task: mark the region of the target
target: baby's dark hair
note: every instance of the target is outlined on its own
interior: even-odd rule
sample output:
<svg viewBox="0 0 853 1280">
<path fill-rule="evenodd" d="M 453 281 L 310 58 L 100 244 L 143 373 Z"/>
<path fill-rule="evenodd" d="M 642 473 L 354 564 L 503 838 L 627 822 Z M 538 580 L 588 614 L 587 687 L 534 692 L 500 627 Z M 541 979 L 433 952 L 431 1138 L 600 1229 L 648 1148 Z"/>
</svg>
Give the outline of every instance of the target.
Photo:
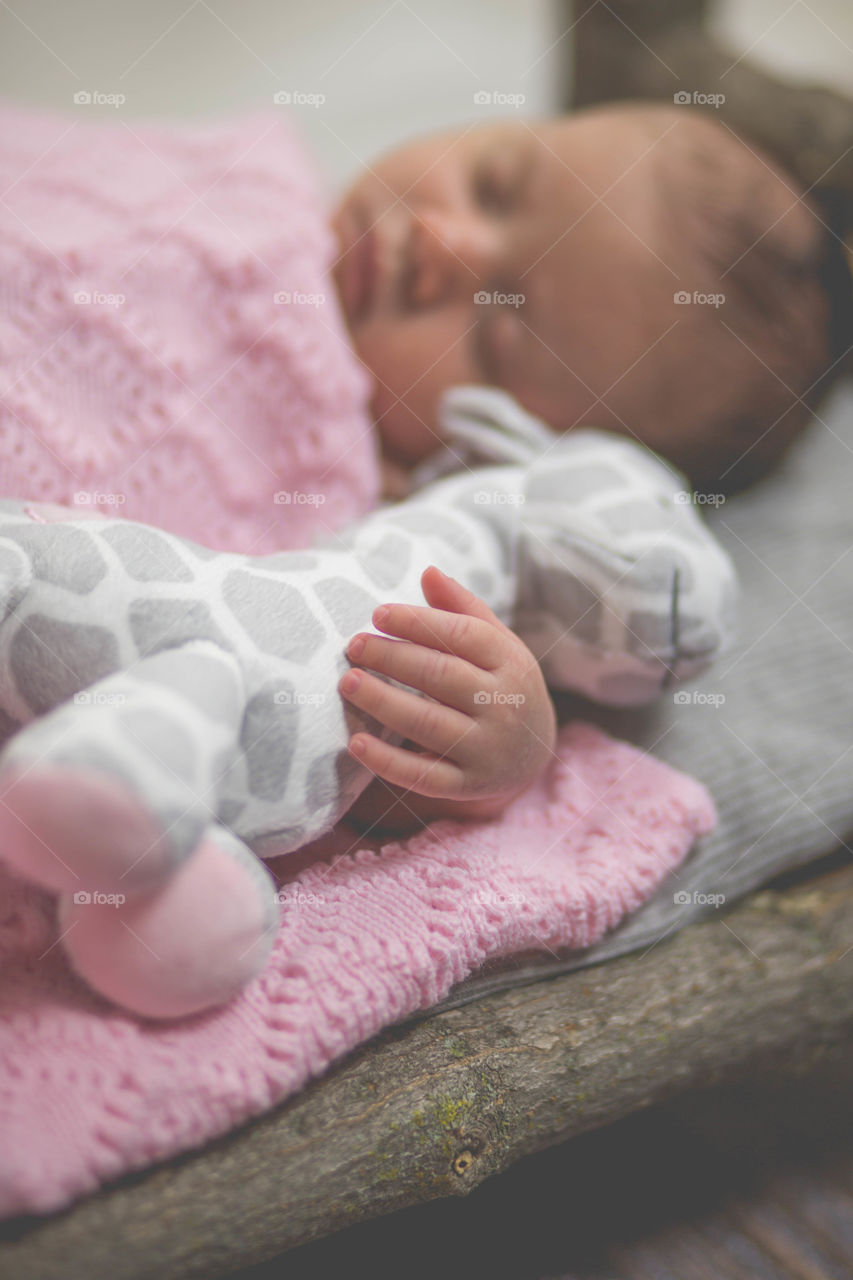
<svg viewBox="0 0 853 1280">
<path fill-rule="evenodd" d="M 708 116 L 693 116 L 689 127 L 679 131 L 663 155 L 666 211 L 673 243 L 681 244 L 685 275 L 707 294 L 725 298 L 720 306 L 690 307 L 689 323 L 707 358 L 718 365 L 722 404 L 696 430 L 686 433 L 680 455 L 672 457 L 698 490 L 731 493 L 759 479 L 779 461 L 811 418 L 853 340 L 853 279 L 843 243 L 844 219 L 811 199 L 798 183 L 748 142 Z"/>
</svg>

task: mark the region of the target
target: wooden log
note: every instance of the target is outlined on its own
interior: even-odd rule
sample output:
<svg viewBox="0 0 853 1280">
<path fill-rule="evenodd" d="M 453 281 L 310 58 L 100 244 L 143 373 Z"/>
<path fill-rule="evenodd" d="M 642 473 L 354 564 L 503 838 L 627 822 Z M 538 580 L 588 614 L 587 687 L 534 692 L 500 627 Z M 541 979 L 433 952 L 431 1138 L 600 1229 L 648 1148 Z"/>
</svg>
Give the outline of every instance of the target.
<svg viewBox="0 0 853 1280">
<path fill-rule="evenodd" d="M 7 1222 L 0 1233 L 0 1274 L 20 1280 L 165 1280 L 219 1276 L 363 1220 L 434 1198 L 462 1195 L 524 1156 L 663 1100 L 760 1072 L 773 1078 L 804 1071 L 823 1055 L 853 1044 L 853 869 L 848 865 L 805 883 L 756 893 L 730 909 L 662 940 L 644 953 L 493 995 L 421 1021 L 389 1028 L 279 1108 L 205 1149 L 120 1181 L 53 1218 Z"/>
</svg>

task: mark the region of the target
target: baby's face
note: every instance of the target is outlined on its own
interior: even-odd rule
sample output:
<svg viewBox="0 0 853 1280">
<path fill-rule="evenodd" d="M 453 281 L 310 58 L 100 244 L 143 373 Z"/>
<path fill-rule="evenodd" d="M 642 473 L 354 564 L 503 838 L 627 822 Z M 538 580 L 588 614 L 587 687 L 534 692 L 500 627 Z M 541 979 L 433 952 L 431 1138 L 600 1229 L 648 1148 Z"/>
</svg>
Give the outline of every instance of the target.
<svg viewBox="0 0 853 1280">
<path fill-rule="evenodd" d="M 675 272 L 667 266 L 654 153 L 675 123 L 663 113 L 653 126 L 623 110 L 595 112 L 540 122 L 501 122 L 419 140 L 387 155 L 364 173 L 347 193 L 333 220 L 341 252 L 334 274 L 355 348 L 376 381 L 373 409 L 386 456 L 407 466 L 423 459 L 439 445 L 436 410 L 440 393 L 453 384 L 482 383 L 501 385 L 558 431 L 582 423 L 642 434 L 645 414 L 637 406 L 656 406 L 661 365 L 654 352 L 675 320 L 672 297 L 679 286 Z M 666 452 L 666 443 L 651 428 L 650 446 Z"/>
</svg>

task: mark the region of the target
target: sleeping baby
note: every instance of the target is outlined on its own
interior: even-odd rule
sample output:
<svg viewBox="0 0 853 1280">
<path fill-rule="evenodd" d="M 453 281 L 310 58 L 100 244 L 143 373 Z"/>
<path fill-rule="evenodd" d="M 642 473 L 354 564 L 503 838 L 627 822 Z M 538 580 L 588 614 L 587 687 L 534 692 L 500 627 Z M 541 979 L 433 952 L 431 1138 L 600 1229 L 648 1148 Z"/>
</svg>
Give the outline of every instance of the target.
<svg viewBox="0 0 853 1280">
<path fill-rule="evenodd" d="M 851 343 L 850 276 L 838 242 L 789 177 L 709 117 L 666 106 L 629 104 L 591 110 L 538 124 L 503 122 L 424 139 L 395 151 L 369 167 L 346 196 L 334 218 L 341 251 L 334 273 L 355 347 L 373 377 L 372 409 L 381 441 L 386 495 L 400 498 L 434 469 L 463 464 L 438 414 L 446 388 L 465 383 L 502 386 L 560 436 L 586 425 L 627 436 L 674 464 L 704 496 L 720 497 L 758 478 L 778 459 L 807 420 L 826 370 Z M 349 675 L 341 691 L 377 714 L 381 685 Z M 364 815 L 387 812 L 388 790 L 379 783 L 360 800 Z M 375 639 L 350 656 L 365 667 L 385 650 Z M 840 308 L 831 306 L 839 273 L 847 280 Z M 528 726 L 541 741 L 548 737 L 545 717 Z"/>
<path fill-rule="evenodd" d="M 438 817 L 494 818 L 541 773 L 553 755 L 556 726 L 549 688 L 570 690 L 613 705 L 639 705 L 706 668 L 731 631 L 733 571 L 689 500 L 693 484 L 721 492 L 759 474 L 793 437 L 838 337 L 824 285 L 828 249 L 819 218 L 770 166 L 710 121 L 656 108 L 626 107 L 535 125 L 495 125 L 413 145 L 381 162 L 356 184 L 333 219 L 341 249 L 334 273 L 354 348 L 370 375 L 388 499 L 398 499 L 300 550 L 249 561 L 173 537 L 177 513 L 160 502 L 161 533 L 125 519 L 94 519 L 39 502 L 1 504 L 1 723 L 10 739 L 1 761 L 3 855 L 20 873 L 64 894 L 83 881 L 151 893 L 200 850 L 258 884 L 250 851 L 298 849 L 346 813 L 356 825 L 399 832 Z M 138 1011 L 173 1015 L 214 1002 L 248 976 L 237 965 L 214 991 L 201 980 L 211 948 L 200 943 L 183 992 L 133 968 L 123 974 L 110 937 L 78 930 L 74 965 L 97 988 Z M 264 915 L 236 932 L 269 939 L 275 923 Z M 6 494 L 28 496 L 10 458 Z"/>
<path fill-rule="evenodd" d="M 843 338 L 825 286 L 836 244 L 793 181 L 710 117 L 676 107 L 627 103 L 540 122 L 493 123 L 411 143 L 368 167 L 331 220 L 338 243 L 333 273 L 353 349 L 366 372 L 386 499 L 398 500 L 440 474 L 512 459 L 513 410 L 485 444 L 466 450 L 444 393 L 455 387 L 498 387 L 549 429 L 536 447 L 542 452 L 583 426 L 634 441 L 638 457 L 651 451 L 677 469 L 668 485 L 722 494 L 762 474 L 799 430 Z M 78 285 L 119 241 L 118 217 L 104 211 L 125 201 L 121 229 L 129 222 L 121 307 L 99 307 L 48 329 L 42 304 L 37 360 L 23 352 L 21 377 L 10 355 L 4 446 L 3 495 L 60 500 L 79 490 L 123 490 L 121 513 L 229 550 L 260 551 L 296 544 L 296 519 L 314 517 L 313 538 L 332 537 L 370 497 L 366 434 L 350 414 L 351 440 L 323 453 L 315 423 L 332 419 L 353 389 L 339 377 L 343 352 L 315 347 L 337 318 L 281 307 L 274 330 L 259 316 L 256 293 L 274 229 L 261 208 L 231 259 L 215 263 L 222 216 L 208 220 L 210 150 L 215 150 L 232 217 L 240 205 L 225 179 L 251 151 L 251 179 L 259 189 L 267 160 L 236 131 L 231 160 L 228 133 L 197 151 L 194 135 L 151 134 L 137 157 L 111 147 L 110 174 L 134 173 L 145 194 L 146 225 L 133 230 L 139 198 L 101 170 L 94 141 L 73 152 L 81 126 L 46 145 L 33 112 L 8 133 L 19 193 L 67 154 L 74 202 L 58 205 L 63 175 L 47 171 L 46 194 L 21 205 L 6 228 L 9 279 L 24 255 L 11 253 L 29 225 L 42 273 L 61 263 Z M 486 606 L 434 574 L 423 583 L 434 642 L 419 634 L 419 683 L 409 659 L 405 676 L 423 694 L 428 669 L 431 699 L 404 704 L 388 683 L 402 674 L 400 645 L 357 631 L 346 650 L 352 666 L 338 692 L 374 720 L 413 728 L 429 707 L 432 741 L 445 747 L 426 776 L 422 749 L 392 748 L 365 732 L 354 735 L 349 748 L 378 779 L 360 801 L 360 815 L 399 830 L 436 816 L 496 813 L 545 766 L 554 738 L 553 708 L 530 648 L 502 631 Z M 474 633 L 488 653 L 501 639 L 504 679 L 526 695 L 514 722 L 481 707 L 476 752 L 456 705 L 473 674 L 460 652 Z M 282 484 L 301 468 L 330 499 L 325 506 L 287 510 L 289 530 L 265 518 L 263 467 Z M 185 157 L 202 194 L 189 206 L 196 221 L 193 276 L 175 298 L 175 257 L 193 219 L 173 216 Z M 312 199 L 299 181 L 281 189 L 275 232 L 279 245 L 311 236 Z M 104 388 L 102 346 L 139 349 L 145 367 L 120 368 Z M 47 373 L 35 397 L 15 399 L 35 365 Z M 248 410 L 238 419 L 226 377 L 232 366 Z M 68 358 L 72 371 L 56 365 L 69 331 L 86 336 Z M 197 299 L 193 333 L 178 329 L 175 311 Z M 133 306 L 146 292 L 154 298 L 158 331 Z M 100 440 L 82 415 L 100 412 L 111 424 Z M 601 691 L 579 672 L 575 690 L 598 699 Z M 155 190 L 166 169 L 168 204 L 161 215 Z M 212 281 L 230 286 L 225 305 L 213 303 Z M 89 204 L 79 211 L 81 170 L 88 173 Z M 72 441 L 58 431 L 82 406 Z M 443 700 L 433 678 L 438 665 L 448 688 Z M 477 422 L 476 391 L 463 401 Z M 479 416 L 494 425 L 493 398 Z M 256 390 L 275 377 L 266 403 Z"/>
</svg>

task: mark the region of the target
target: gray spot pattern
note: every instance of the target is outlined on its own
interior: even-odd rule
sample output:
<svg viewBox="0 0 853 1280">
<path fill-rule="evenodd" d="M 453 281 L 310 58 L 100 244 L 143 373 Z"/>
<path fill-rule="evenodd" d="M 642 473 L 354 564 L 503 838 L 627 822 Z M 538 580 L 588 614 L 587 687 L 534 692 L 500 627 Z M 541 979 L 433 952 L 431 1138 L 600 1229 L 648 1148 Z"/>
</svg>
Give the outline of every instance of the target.
<svg viewBox="0 0 853 1280">
<path fill-rule="evenodd" d="M 315 591 L 341 636 L 349 637 L 357 630 L 371 626 L 371 616 L 374 609 L 381 602 L 379 598 L 370 596 L 360 587 L 338 576 L 321 580 L 315 584 Z"/>
<path fill-rule="evenodd" d="M 227 648 L 227 641 L 213 620 L 209 607 L 201 601 L 189 599 L 180 600 L 141 598 L 132 601 L 128 610 L 128 621 L 134 641 L 140 655 L 144 656 L 179 646 L 191 640 L 206 639 Z"/>
<path fill-rule="evenodd" d="M 678 648 L 680 653 L 693 656 L 704 654 L 712 654 L 718 650 L 722 642 L 720 630 L 705 618 L 679 616 Z"/>
<path fill-rule="evenodd" d="M 58 524 L 26 524 L 4 528 L 4 535 L 14 537 L 30 559 L 34 575 L 41 580 L 81 595 L 90 593 L 107 574 L 107 565 L 94 540 L 89 533 L 72 525 Z"/>
<path fill-rule="evenodd" d="M 367 576 L 385 592 L 395 587 L 402 581 L 409 566 L 412 550 L 411 541 L 395 531 L 385 535 L 379 543 L 357 557 Z"/>
<path fill-rule="evenodd" d="M 322 643 L 324 636 L 323 628 L 309 609 L 299 591 L 286 583 L 264 578 L 244 569 L 236 569 L 226 576 L 223 588 L 224 599 L 234 616 L 261 652 L 294 661 L 305 662 Z"/>
<path fill-rule="evenodd" d="M 112 525 L 100 532 L 100 537 L 108 543 L 121 560 L 130 577 L 139 582 L 189 582 L 194 580 L 194 575 L 167 539 L 154 531 L 148 530 L 144 539 L 140 534 L 137 527 L 129 523 L 125 525 Z"/>
<path fill-rule="evenodd" d="M 264 800 L 275 800 L 284 793 L 293 758 L 299 742 L 300 705 L 292 700 L 296 687 L 288 681 L 280 681 L 261 690 L 249 700 L 244 717 L 240 743 L 246 759 L 248 771 L 248 786 L 252 795 Z"/>
<path fill-rule="evenodd" d="M 41 714 L 116 670 L 119 662 L 118 644 L 113 633 L 105 627 L 69 623 L 40 614 L 32 614 L 17 628 L 10 646 L 9 666 L 19 693 L 34 714 Z"/>
<path fill-rule="evenodd" d="M 530 601 L 531 612 L 535 606 L 535 602 L 547 601 L 549 612 L 557 616 L 574 639 L 589 644 L 594 644 L 599 639 L 602 616 L 602 604 L 599 595 L 580 579 L 573 576 L 560 566 L 539 565 L 535 561 L 531 564 L 525 555 L 521 570 L 521 576 L 526 585 L 525 599 Z"/>
<path fill-rule="evenodd" d="M 684 556 L 668 547 L 655 547 L 642 554 L 632 572 L 632 579 L 635 584 L 651 592 L 673 591 L 677 572 L 679 593 L 691 592 L 695 586 L 692 568 Z"/>
<path fill-rule="evenodd" d="M 32 570 L 29 562 L 23 551 L 14 545 L 0 545 L 0 622 L 4 621 L 25 596 L 32 576 Z"/>
<path fill-rule="evenodd" d="M 227 798 L 220 803 L 219 810 L 219 818 L 222 823 L 227 826 L 234 826 L 246 808 L 247 801 L 240 801 Z"/>
<path fill-rule="evenodd" d="M 673 627 L 672 620 L 664 615 L 650 611 L 633 611 L 627 620 L 629 647 L 632 653 L 671 649 L 673 642 Z"/>
<path fill-rule="evenodd" d="M 313 810 L 319 809 L 333 805 L 340 792 L 350 783 L 363 767 L 346 751 L 330 751 L 312 762 L 307 774 L 306 787 L 306 796 L 309 807 Z"/>
</svg>

